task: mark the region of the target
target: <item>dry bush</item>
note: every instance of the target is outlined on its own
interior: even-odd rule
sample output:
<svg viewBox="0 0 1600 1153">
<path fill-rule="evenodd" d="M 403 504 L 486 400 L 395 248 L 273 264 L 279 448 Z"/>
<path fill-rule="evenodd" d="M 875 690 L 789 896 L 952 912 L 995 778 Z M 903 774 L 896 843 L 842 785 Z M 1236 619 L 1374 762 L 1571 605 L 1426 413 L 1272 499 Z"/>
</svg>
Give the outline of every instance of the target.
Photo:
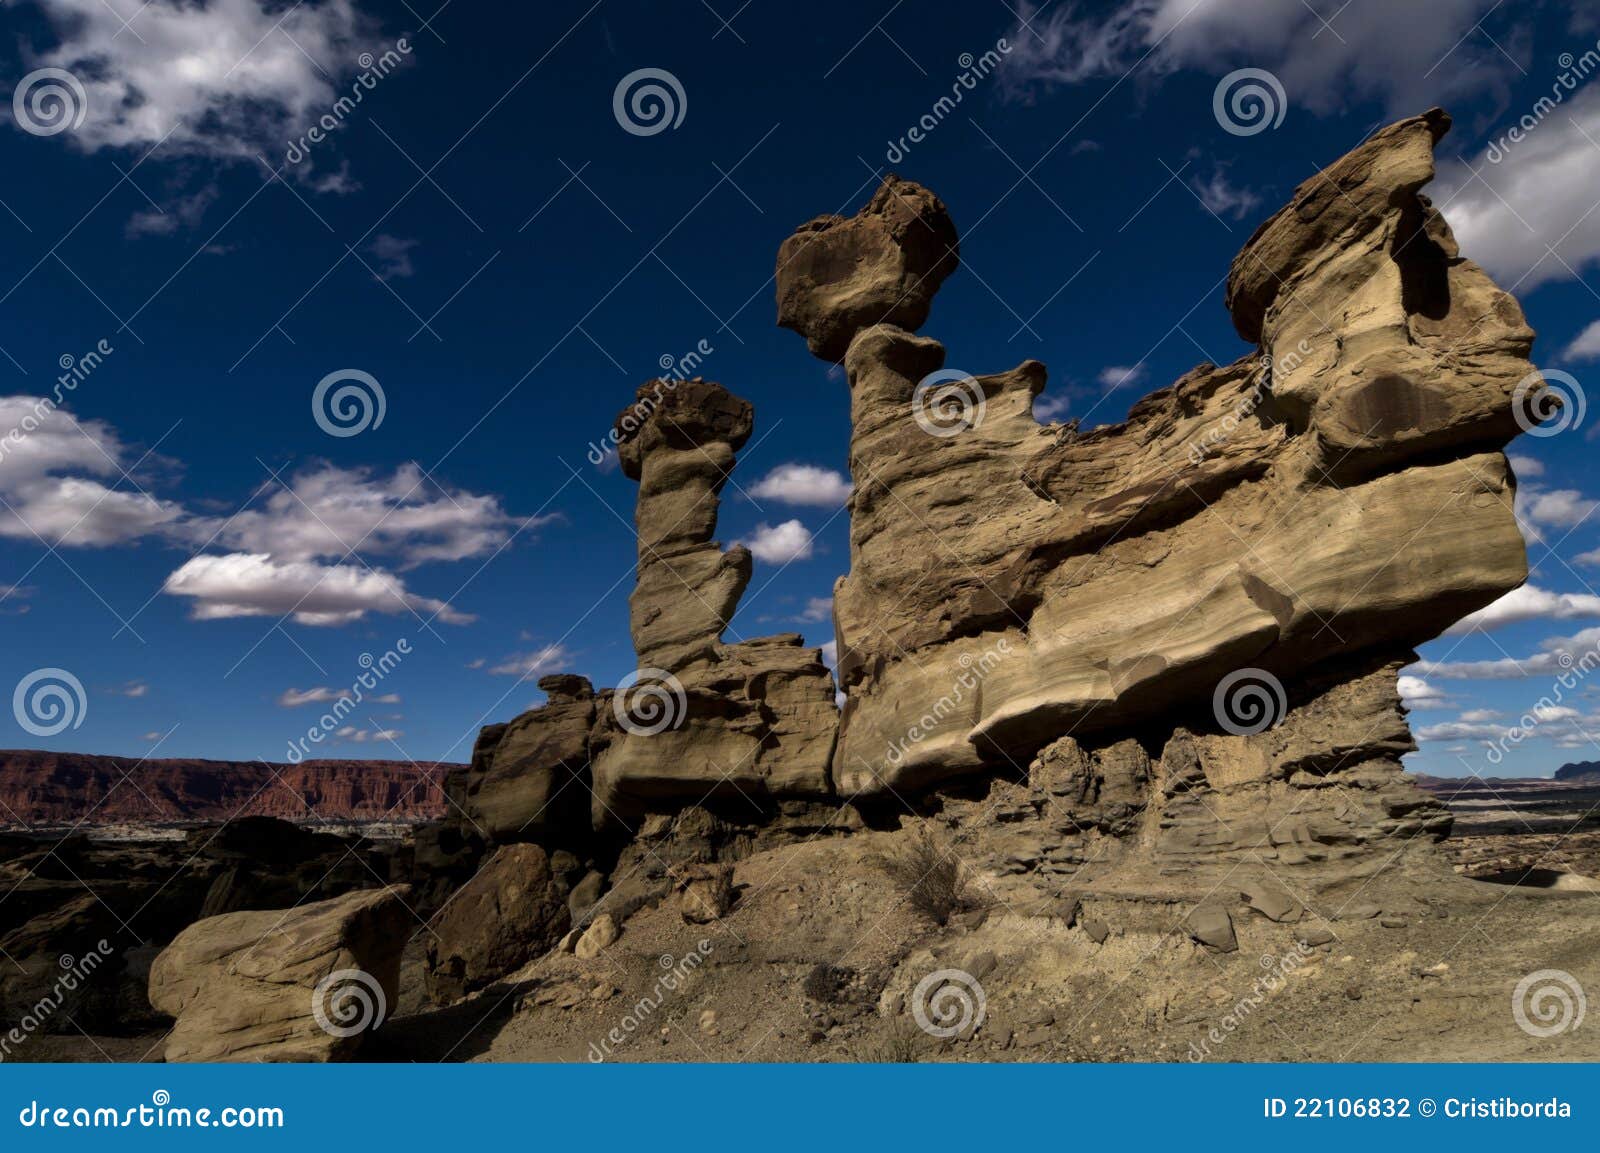
<svg viewBox="0 0 1600 1153">
<path fill-rule="evenodd" d="M 902 892 L 913 911 L 941 926 L 947 924 L 951 916 L 968 906 L 966 868 L 955 854 L 942 848 L 926 830 L 919 830 L 899 850 L 876 859 L 876 864 Z"/>
</svg>

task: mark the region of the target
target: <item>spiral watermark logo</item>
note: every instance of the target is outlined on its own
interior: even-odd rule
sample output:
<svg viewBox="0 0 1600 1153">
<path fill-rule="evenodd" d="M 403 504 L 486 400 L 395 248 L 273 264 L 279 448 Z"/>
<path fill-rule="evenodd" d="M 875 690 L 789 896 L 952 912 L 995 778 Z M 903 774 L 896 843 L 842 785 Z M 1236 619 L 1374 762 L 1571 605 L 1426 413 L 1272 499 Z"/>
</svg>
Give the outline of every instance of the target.
<svg viewBox="0 0 1600 1153">
<path fill-rule="evenodd" d="M 1272 674 L 1262 669 L 1252 667 L 1233 671 L 1219 682 L 1213 695 L 1213 708 L 1216 719 L 1223 729 L 1232 735 L 1247 736 L 1256 735 L 1276 726 L 1287 713 L 1287 696 L 1282 683 Z"/>
<path fill-rule="evenodd" d="M 677 678 L 664 670 L 656 668 L 644 668 L 632 672 L 619 683 L 612 699 L 613 716 L 623 729 L 633 735 L 648 736 L 679 727 L 686 716 L 687 703 L 685 690 Z"/>
<path fill-rule="evenodd" d="M 976 379 L 969 374 L 956 369 L 942 369 L 929 374 L 921 380 L 914 390 L 912 401 L 913 413 L 918 425 L 928 434 L 943 438 L 952 437 L 980 425 L 985 414 L 986 399 L 983 389 Z"/>
<path fill-rule="evenodd" d="M 335 970 L 320 981 L 312 994 L 312 1012 L 317 1025 L 326 1033 L 334 1037 L 347 1038 L 381 1026 L 387 1011 L 386 995 L 375 976 L 359 968 Z"/>
<path fill-rule="evenodd" d="M 618 82 L 613 95 L 613 111 L 618 124 L 627 132 L 636 136 L 652 136 L 681 125 L 686 114 L 687 100 L 683 86 L 674 74 L 660 68 L 642 68 L 629 73 Z"/>
<path fill-rule="evenodd" d="M 1563 970 L 1547 969 L 1532 972 L 1520 980 L 1512 993 L 1512 1015 L 1518 1026 L 1531 1037 L 1546 1038 L 1575 1030 L 1581 1026 L 1586 1012 L 1586 996 L 1580 983 L 1573 975 Z"/>
<path fill-rule="evenodd" d="M 342 369 L 326 375 L 314 389 L 311 405 L 314 418 L 319 428 L 330 436 L 346 438 L 380 427 L 386 413 L 386 395 L 380 383 L 370 373 L 354 369 Z"/>
<path fill-rule="evenodd" d="M 1565 371 L 1544 369 L 1531 372 L 1518 383 L 1512 394 L 1513 416 L 1519 428 L 1529 435 L 1541 438 L 1552 437 L 1580 425 L 1586 413 L 1586 396 L 1577 379 Z"/>
<path fill-rule="evenodd" d="M 14 92 L 13 111 L 17 123 L 24 131 L 37 136 L 49 136 L 80 127 L 87 113 L 87 94 L 82 84 L 73 73 L 59 67 L 46 67 L 31 72 L 19 82 Z"/>
<path fill-rule="evenodd" d="M 1220 80 L 1213 95 L 1213 109 L 1216 120 L 1225 131 L 1237 136 L 1252 136 L 1281 125 L 1287 110 L 1286 94 L 1282 84 L 1273 73 L 1260 68 L 1243 68 L 1230 73 Z"/>
<path fill-rule="evenodd" d="M 24 730 L 35 736 L 45 737 L 57 735 L 70 727 L 74 729 L 81 727 L 87 712 L 87 699 L 83 685 L 73 674 L 65 669 L 51 667 L 36 670 L 23 677 L 16 686 L 13 697 L 14 718 Z"/>
<path fill-rule="evenodd" d="M 920 1029 L 935 1038 L 950 1038 L 980 1028 L 986 1018 L 987 1005 L 984 991 L 978 980 L 966 971 L 957 969 L 940 969 L 924 977 L 913 990 L 911 1001 L 912 1016 Z"/>
</svg>

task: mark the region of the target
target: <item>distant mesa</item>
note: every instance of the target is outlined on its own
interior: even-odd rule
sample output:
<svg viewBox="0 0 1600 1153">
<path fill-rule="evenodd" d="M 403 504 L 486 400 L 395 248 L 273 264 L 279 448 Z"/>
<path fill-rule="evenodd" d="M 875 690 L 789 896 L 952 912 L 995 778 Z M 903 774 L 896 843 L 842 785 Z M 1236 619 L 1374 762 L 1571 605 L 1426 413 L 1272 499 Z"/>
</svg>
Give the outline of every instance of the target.
<svg viewBox="0 0 1600 1153">
<path fill-rule="evenodd" d="M 0 828 L 64 826 L 82 822 L 91 827 L 119 824 L 196 824 L 249 816 L 269 816 L 297 822 L 418 822 L 442 817 L 446 805 L 440 783 L 452 764 L 367 760 L 308 760 L 297 765 L 198 759 L 149 759 L 29 750 L 0 750 Z"/>
</svg>

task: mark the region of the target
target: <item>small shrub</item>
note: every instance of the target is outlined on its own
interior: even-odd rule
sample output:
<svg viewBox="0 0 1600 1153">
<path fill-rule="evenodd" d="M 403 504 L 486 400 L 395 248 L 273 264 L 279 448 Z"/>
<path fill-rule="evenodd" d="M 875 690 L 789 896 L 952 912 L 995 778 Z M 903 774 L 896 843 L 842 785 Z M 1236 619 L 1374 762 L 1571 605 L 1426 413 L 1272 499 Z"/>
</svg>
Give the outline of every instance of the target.
<svg viewBox="0 0 1600 1153">
<path fill-rule="evenodd" d="M 803 983 L 803 992 L 808 999 L 824 1004 L 839 1004 L 848 1000 L 847 989 L 855 975 L 854 970 L 824 962 L 816 965 L 809 971 Z"/>
<path fill-rule="evenodd" d="M 919 831 L 898 851 L 878 859 L 877 865 L 901 890 L 913 911 L 941 926 L 945 925 L 953 915 L 967 906 L 967 874 L 962 863 L 953 853 L 943 850 L 927 831 Z"/>
</svg>

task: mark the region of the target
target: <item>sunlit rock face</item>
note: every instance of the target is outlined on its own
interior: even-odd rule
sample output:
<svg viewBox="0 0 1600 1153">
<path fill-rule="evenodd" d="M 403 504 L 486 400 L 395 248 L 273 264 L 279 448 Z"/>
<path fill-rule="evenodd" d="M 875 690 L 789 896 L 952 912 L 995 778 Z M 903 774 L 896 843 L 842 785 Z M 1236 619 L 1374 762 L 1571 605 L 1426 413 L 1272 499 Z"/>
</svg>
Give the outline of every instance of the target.
<svg viewBox="0 0 1600 1153">
<path fill-rule="evenodd" d="M 1299 836 L 1316 860 L 1385 834 L 1441 833 L 1449 824 L 1400 777 L 1399 755 L 1412 747 L 1394 689 L 1395 671 L 1416 646 L 1526 579 L 1525 549 L 1512 512 L 1514 481 L 1501 449 L 1518 432 L 1513 395 L 1529 376 L 1532 335 L 1515 300 L 1459 254 L 1447 225 L 1419 190 L 1433 177 L 1433 148 L 1450 124 L 1439 110 L 1388 127 L 1308 181 L 1248 242 L 1233 263 L 1226 298 L 1238 332 L 1257 349 L 1228 366 L 1205 364 L 1137 403 L 1123 423 L 1081 432 L 1074 423 L 1039 426 L 1031 412 L 1046 375 L 1037 361 L 978 377 L 947 369 L 945 348 L 901 315 L 827 306 L 871 269 L 891 265 L 874 222 L 887 194 L 930 234 L 955 234 L 939 200 L 905 181 L 888 181 L 855 222 L 830 224 L 827 260 L 794 259 L 813 222 L 785 242 L 776 279 L 781 323 L 796 328 L 826 360 L 853 326 L 843 355 L 851 392 L 851 559 L 834 597 L 840 680 L 848 695 L 832 771 L 841 795 L 908 794 L 968 773 L 1040 773 L 1040 753 L 1065 738 L 1092 751 L 1134 736 L 1152 761 L 1137 786 L 1118 777 L 1180 857 L 1217 842 L 1170 814 L 1192 809 L 1197 789 L 1243 803 L 1270 826 L 1276 809 L 1297 806 Z M 1250 683 L 1264 682 L 1265 731 L 1239 735 L 1227 709 Z M 1330 698 L 1329 669 L 1347 686 L 1347 709 L 1329 709 Z M 859 261 L 837 247 L 854 234 L 863 238 Z M 1291 786 L 1315 780 L 1332 786 L 1311 797 Z M 1187 787 L 1167 793 L 1180 762 Z M 839 292 L 816 278 L 837 269 Z"/>
</svg>

